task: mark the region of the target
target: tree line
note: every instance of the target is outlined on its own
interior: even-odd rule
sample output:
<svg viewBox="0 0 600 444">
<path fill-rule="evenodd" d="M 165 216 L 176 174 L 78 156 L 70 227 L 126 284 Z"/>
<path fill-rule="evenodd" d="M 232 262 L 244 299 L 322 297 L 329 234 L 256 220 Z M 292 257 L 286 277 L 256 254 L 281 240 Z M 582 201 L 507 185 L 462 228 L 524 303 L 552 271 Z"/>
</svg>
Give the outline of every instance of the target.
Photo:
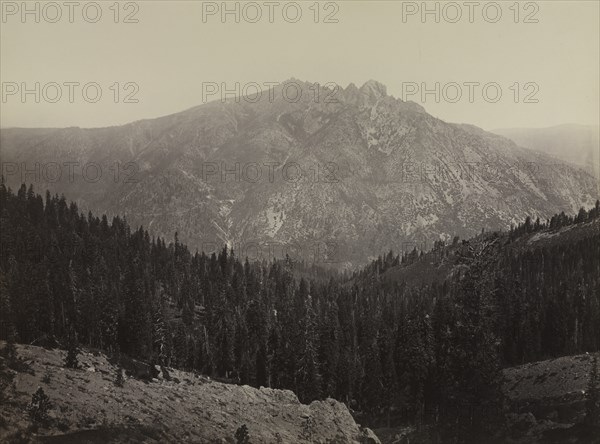
<svg viewBox="0 0 600 444">
<path fill-rule="evenodd" d="M 155 364 L 189 370 L 245 384 L 291 389 L 305 402 L 330 396 L 342 401 L 372 424 L 378 421 L 446 424 L 448 433 L 458 439 L 495 429 L 502 413 L 501 368 L 539 359 L 600 349 L 600 236 L 582 237 L 528 248 L 524 239 L 538 232 L 557 233 L 563 226 L 598 223 L 599 205 L 572 218 L 561 214 L 544 223 L 527 221 L 509 231 L 484 233 L 470 240 L 437 243 L 431 252 L 396 256 L 391 252 L 351 276 L 327 272 L 309 273 L 312 268 L 287 260 L 251 263 L 225 247 L 217 254 L 193 253 L 175 237 L 172 243 L 152 236 L 142 227 L 133 230 L 123 218 L 81 214 L 76 204 L 48 192 L 44 198 L 23 184 L 16 193 L 2 183 L 0 190 L 1 243 L 0 266 L 0 333 L 3 338 L 25 343 L 64 347 L 73 333 L 79 344 L 111 353 L 121 353 Z M 398 279 L 386 279 L 387 269 L 405 267 L 427 258 L 435 266 L 452 263 L 451 272 L 440 281 L 409 285 Z"/>
</svg>

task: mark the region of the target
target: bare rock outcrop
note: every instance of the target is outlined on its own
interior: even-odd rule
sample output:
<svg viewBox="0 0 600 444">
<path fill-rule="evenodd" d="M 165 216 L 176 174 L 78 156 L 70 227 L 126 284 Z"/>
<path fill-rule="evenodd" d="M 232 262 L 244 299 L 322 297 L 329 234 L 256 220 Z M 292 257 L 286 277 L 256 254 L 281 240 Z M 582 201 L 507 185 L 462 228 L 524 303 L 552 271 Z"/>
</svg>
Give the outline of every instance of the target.
<svg viewBox="0 0 600 444">
<path fill-rule="evenodd" d="M 252 443 L 380 443 L 372 432 L 357 425 L 345 405 L 331 398 L 303 405 L 292 391 L 226 384 L 214 381 L 207 377 L 168 368 L 169 380 L 160 376 L 149 381 L 132 377 L 125 378 L 122 388 L 114 384 L 117 368 L 102 354 L 83 352 L 78 356 L 80 369 L 63 369 L 65 351 L 18 345 L 17 350 L 20 366 L 10 366 L 6 359 L 0 357 L 1 376 L 4 381 L 0 414 L 6 420 L 4 428 L 0 428 L 0 442 L 97 442 L 115 443 L 128 442 L 147 442 L 234 443 L 236 431 L 245 424 Z M 51 402 L 47 423 L 33 425 L 25 409 L 38 387 L 42 387 Z"/>
</svg>

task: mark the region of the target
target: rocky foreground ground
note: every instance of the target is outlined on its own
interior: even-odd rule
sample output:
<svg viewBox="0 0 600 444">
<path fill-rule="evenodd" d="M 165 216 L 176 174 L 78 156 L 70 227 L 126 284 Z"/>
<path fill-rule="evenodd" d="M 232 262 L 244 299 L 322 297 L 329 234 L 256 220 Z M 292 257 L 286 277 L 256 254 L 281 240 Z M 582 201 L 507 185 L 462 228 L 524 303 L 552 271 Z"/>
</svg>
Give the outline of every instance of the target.
<svg viewBox="0 0 600 444">
<path fill-rule="evenodd" d="M 345 405 L 335 400 L 315 401 L 309 405 L 301 404 L 292 391 L 223 384 L 202 376 L 170 369 L 147 382 L 125 375 L 122 387 L 115 385 L 117 369 L 103 354 L 79 353 L 79 369 L 63 368 L 66 352 L 31 346 L 17 345 L 18 364 L 8 367 L 7 359 L 1 358 L 0 388 L 0 443 L 50 442 L 55 443 L 236 443 L 236 430 L 242 426 L 246 426 L 251 443 L 380 443 L 372 431 L 358 427 Z M 30 418 L 27 407 L 38 387 L 42 387 L 51 404 L 46 422 L 37 423 Z"/>
<path fill-rule="evenodd" d="M 118 369 L 104 354 L 85 351 L 78 354 L 79 369 L 64 369 L 66 352 L 31 346 L 16 345 L 17 361 L 12 363 L 0 355 L 0 443 L 26 443 L 237 443 L 236 432 L 241 426 L 246 425 L 250 443 L 316 443 L 329 444 L 356 443 L 380 444 L 379 440 L 372 431 L 358 426 L 345 405 L 332 399 L 302 405 L 292 391 L 225 384 L 201 375 L 170 369 L 158 371 L 146 381 L 123 372 L 123 387 L 115 385 Z M 506 442 L 516 443 L 569 442 L 579 443 L 600 442 L 578 429 L 585 417 L 585 402 L 594 355 L 584 354 L 531 363 L 504 370 L 504 389 L 509 406 Z M 409 426 L 376 431 L 384 443 L 429 443 L 434 434 L 426 428 L 420 431 Z M 39 386 L 51 402 L 47 421 L 32 421 L 27 408 Z M 0 350 L 4 349 L 5 343 L 0 342 Z"/>
</svg>

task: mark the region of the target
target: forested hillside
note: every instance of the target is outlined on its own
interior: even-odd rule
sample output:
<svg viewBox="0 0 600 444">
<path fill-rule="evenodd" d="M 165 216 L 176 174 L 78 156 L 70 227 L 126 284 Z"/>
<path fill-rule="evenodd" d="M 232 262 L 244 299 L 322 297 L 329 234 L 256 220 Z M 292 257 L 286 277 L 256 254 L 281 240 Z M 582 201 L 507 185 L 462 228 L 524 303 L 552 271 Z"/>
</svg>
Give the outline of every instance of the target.
<svg viewBox="0 0 600 444">
<path fill-rule="evenodd" d="M 501 368 L 549 357 L 600 350 L 600 204 L 573 217 L 560 214 L 545 222 L 528 220 L 508 232 L 487 232 L 469 240 L 456 239 L 448 246 L 439 241 L 432 251 L 385 256 L 351 277 L 310 278 L 310 268 L 304 267 L 300 278 L 292 260 L 269 263 L 249 263 L 225 248 L 217 256 L 193 253 L 175 237 L 174 242 L 152 238 L 144 228 L 132 229 L 124 219 L 81 214 L 75 204 L 47 193 L 45 199 L 23 184 L 16 194 L 2 185 L 0 191 L 1 234 L 0 281 L 1 338 L 36 345 L 66 345 L 69 337 L 88 347 L 99 348 L 110 354 L 119 352 L 147 361 L 252 385 L 292 389 L 303 402 L 330 396 L 345 402 L 369 423 L 377 420 L 445 423 L 449 434 L 458 438 L 489 432 L 501 421 Z"/>
</svg>

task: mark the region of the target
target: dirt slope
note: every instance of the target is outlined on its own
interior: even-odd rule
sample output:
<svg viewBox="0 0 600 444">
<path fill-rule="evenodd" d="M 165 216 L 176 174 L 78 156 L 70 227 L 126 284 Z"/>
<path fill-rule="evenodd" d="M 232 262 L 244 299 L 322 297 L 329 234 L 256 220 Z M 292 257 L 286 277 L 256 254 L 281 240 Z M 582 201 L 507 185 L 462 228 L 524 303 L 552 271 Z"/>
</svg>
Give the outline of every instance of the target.
<svg viewBox="0 0 600 444">
<path fill-rule="evenodd" d="M 236 430 L 243 424 L 247 426 L 251 443 L 379 443 L 370 430 L 361 430 L 343 404 L 331 399 L 306 405 L 300 403 L 294 393 L 286 390 L 258 389 L 215 382 L 206 377 L 169 369 L 170 380 L 163 379 L 162 375 L 148 383 L 125 376 L 124 387 L 117 387 L 114 383 L 117 370 L 104 355 L 84 352 L 79 355 L 80 368 L 76 370 L 62 368 L 66 352 L 30 346 L 17 345 L 17 354 L 24 364 L 16 370 L 6 368 L 6 361 L 3 357 L 1 378 L 3 391 L 0 404 L 0 442 L 105 443 L 147 442 L 152 443 L 234 443 Z M 33 426 L 25 408 L 39 385 L 52 402 L 49 424 L 45 426 Z"/>
<path fill-rule="evenodd" d="M 529 363 L 519 366 L 503 369 L 503 390 L 506 401 L 506 428 L 500 437 L 495 437 L 493 441 L 510 444 L 600 444 L 600 434 L 597 429 L 586 427 L 584 423 L 586 412 L 586 394 L 588 390 L 594 354 L 600 359 L 600 353 L 582 354 Z M 443 435 L 443 430 L 433 426 L 426 426 L 419 430 L 415 427 L 407 424 L 401 427 L 385 428 L 375 430 L 383 444 L 430 444 Z"/>
<path fill-rule="evenodd" d="M 586 354 L 567 356 L 549 360 L 534 362 L 504 370 L 504 390 L 510 407 L 509 422 L 515 435 L 520 435 L 523 442 L 534 442 L 535 437 L 545 442 L 565 442 L 576 437 L 577 425 L 583 424 L 586 414 L 586 392 L 588 391 L 593 362 L 593 354 Z M 600 442 L 600 436 L 594 441 L 583 440 L 574 442 Z M 556 434 L 556 440 L 551 439 Z"/>
</svg>

